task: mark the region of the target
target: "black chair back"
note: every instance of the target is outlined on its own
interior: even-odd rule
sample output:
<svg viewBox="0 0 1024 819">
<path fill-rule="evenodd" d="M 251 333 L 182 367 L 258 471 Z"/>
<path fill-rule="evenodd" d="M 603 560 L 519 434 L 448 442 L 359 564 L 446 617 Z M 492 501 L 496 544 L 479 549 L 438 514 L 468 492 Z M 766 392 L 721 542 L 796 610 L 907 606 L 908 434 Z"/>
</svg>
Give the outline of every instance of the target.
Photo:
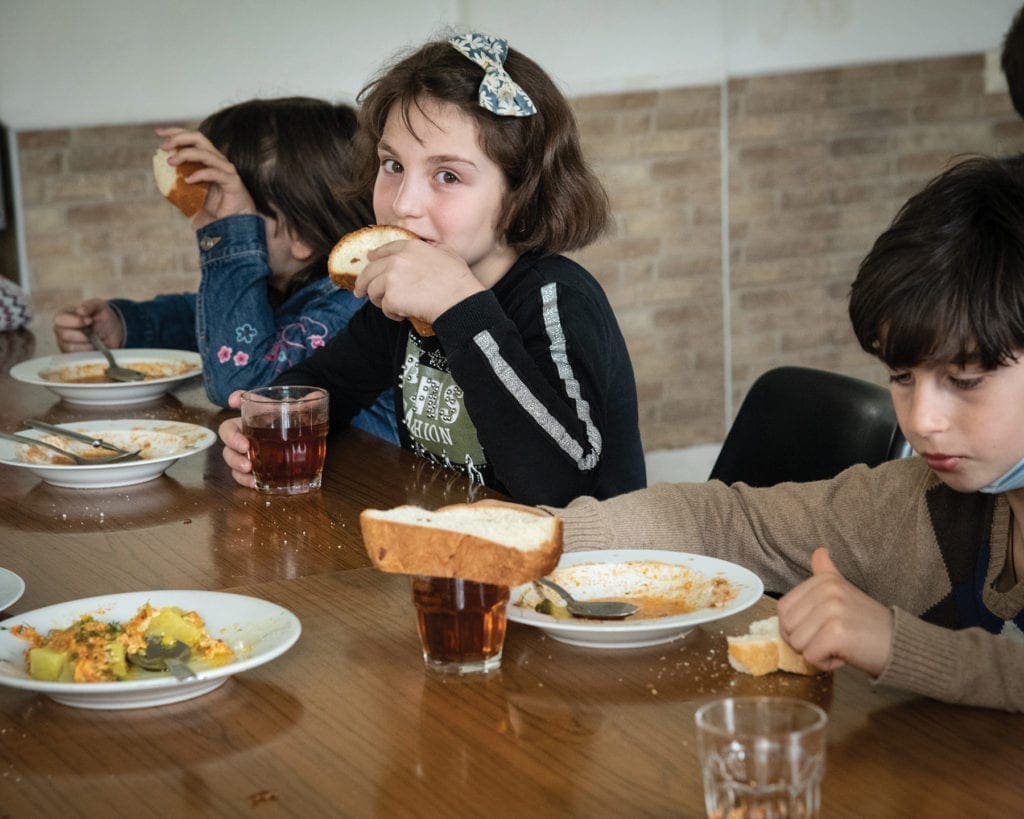
<svg viewBox="0 0 1024 819">
<path fill-rule="evenodd" d="M 842 374 L 802 367 L 781 367 L 766 372 L 757 379 L 744 400 L 709 477 L 731 484 L 740 480 L 753 486 L 768 486 L 785 481 L 804 482 L 830 478 L 852 465 L 862 463 L 872 466 L 911 454 L 911 449 L 899 429 L 889 393 L 880 386 Z"/>
</svg>

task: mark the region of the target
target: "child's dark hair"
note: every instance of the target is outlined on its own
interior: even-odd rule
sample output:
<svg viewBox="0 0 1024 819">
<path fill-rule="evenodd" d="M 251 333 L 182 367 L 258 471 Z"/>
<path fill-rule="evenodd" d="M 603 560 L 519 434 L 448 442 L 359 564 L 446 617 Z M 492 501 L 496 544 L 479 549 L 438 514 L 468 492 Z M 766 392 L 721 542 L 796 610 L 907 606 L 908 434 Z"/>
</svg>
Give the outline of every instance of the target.
<svg viewBox="0 0 1024 819">
<path fill-rule="evenodd" d="M 925 364 L 977 364 L 988 370 L 1015 360 L 1024 346 L 1024 155 L 999 159 L 978 156 L 963 160 L 928 183 L 923 190 L 909 199 L 864 259 L 851 289 L 849 312 L 855 334 L 863 348 L 897 370 Z"/>
<path fill-rule="evenodd" d="M 511 77 L 531 98 L 539 113 L 528 117 L 497 116 L 479 106 L 479 89 L 485 71 L 444 40 L 430 42 L 384 70 L 359 93 L 361 129 L 357 137 L 356 182 L 361 190 L 371 190 L 379 167 L 376 151 L 391 107 L 399 105 L 409 126 L 408 111 L 428 100 L 453 104 L 477 123 L 481 148 L 504 172 L 510 192 L 498 225 L 508 244 L 520 253 L 533 250 L 555 253 L 581 248 L 595 240 L 606 228 L 610 217 L 606 192 L 583 158 L 576 121 L 568 102 L 544 70 L 526 56 L 510 48 L 504 66 Z"/>
<path fill-rule="evenodd" d="M 313 248 L 312 267 L 326 275 L 326 257 L 339 238 L 346 233 L 372 223 L 372 208 L 368 197 L 353 197 L 351 193 L 353 150 L 352 140 L 357 126 L 357 115 L 351 106 L 304 97 L 254 99 L 225 108 L 204 119 L 198 128 L 233 164 L 261 215 L 284 220 L 294 235 Z"/>
<path fill-rule="evenodd" d="M 1024 7 L 1015 16 L 1013 21 L 1004 38 L 1001 60 L 1001 66 L 1007 81 L 1008 89 L 1011 100 L 1015 109 L 1020 116 L 1024 117 Z"/>
</svg>

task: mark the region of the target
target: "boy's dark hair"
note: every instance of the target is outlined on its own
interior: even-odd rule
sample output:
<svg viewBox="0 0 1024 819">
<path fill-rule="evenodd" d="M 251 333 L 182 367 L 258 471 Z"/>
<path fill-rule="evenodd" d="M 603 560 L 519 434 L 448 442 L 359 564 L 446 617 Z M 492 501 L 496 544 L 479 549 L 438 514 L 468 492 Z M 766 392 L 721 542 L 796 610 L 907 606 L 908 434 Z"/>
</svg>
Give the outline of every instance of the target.
<svg viewBox="0 0 1024 819">
<path fill-rule="evenodd" d="M 198 128 L 233 164 L 261 214 L 284 221 L 293 234 L 314 249 L 307 272 L 294 277 L 293 286 L 301 286 L 318 275 L 326 275 L 326 259 L 337 240 L 344 234 L 373 222 L 371 204 L 367 197 L 353 197 L 351 191 L 353 151 L 352 141 L 357 125 L 356 112 L 351 106 L 305 97 L 254 99 L 225 108 L 205 118 Z"/>
<path fill-rule="evenodd" d="M 1009 94 L 1015 109 L 1020 116 L 1024 117 L 1024 7 L 1015 16 L 1013 21 L 1004 38 L 1001 60 L 1001 66 L 1007 81 Z"/>
<path fill-rule="evenodd" d="M 455 105 L 477 124 L 481 148 L 504 172 L 510 192 L 497 226 L 510 246 L 520 253 L 536 249 L 552 254 L 580 248 L 597 239 L 609 222 L 609 205 L 604 189 L 583 158 L 576 121 L 569 104 L 548 75 L 537 64 L 521 53 L 510 48 L 504 67 L 515 82 L 530 96 L 539 113 L 527 117 L 497 116 L 479 106 L 478 93 L 485 71 L 444 40 L 432 41 L 387 68 L 363 88 L 358 97 L 361 127 L 356 142 L 356 182 L 361 190 L 371 190 L 378 171 L 377 149 L 391 106 L 400 105 L 407 124 L 410 109 L 430 99 Z"/>
<path fill-rule="evenodd" d="M 1013 361 L 1024 347 L 1024 156 L 996 159 L 982 156 L 965 159 L 944 172 L 909 199 L 863 261 L 851 290 L 849 312 L 855 333 L 862 347 L 893 369 L 904 369 L 926 363 L 962 365 L 973 362 L 988 370 Z"/>
</svg>

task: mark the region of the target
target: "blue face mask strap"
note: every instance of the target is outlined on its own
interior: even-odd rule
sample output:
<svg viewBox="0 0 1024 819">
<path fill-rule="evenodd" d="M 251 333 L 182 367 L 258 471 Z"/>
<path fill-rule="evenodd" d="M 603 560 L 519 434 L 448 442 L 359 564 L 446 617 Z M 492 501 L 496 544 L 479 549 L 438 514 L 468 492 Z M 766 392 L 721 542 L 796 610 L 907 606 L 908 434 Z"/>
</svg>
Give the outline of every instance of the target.
<svg viewBox="0 0 1024 819">
<path fill-rule="evenodd" d="M 538 113 L 535 105 L 523 89 L 513 80 L 503 66 L 508 53 L 508 42 L 502 39 L 479 33 L 456 35 L 448 40 L 449 44 L 469 59 L 484 69 L 484 78 L 480 85 L 478 101 L 481 107 L 499 116 L 527 117 Z"/>
<path fill-rule="evenodd" d="M 980 492 L 988 494 L 997 494 L 1020 488 L 1024 488 L 1024 458 L 1002 476 L 988 485 L 979 489 Z"/>
</svg>

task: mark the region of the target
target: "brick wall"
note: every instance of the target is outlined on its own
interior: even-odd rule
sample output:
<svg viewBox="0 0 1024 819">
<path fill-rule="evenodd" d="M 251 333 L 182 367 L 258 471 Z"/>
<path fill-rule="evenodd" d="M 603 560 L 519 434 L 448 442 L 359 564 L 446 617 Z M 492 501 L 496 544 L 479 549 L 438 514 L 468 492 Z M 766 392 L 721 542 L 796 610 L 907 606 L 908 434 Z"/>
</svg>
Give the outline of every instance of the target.
<svg viewBox="0 0 1024 819">
<path fill-rule="evenodd" d="M 846 318 L 846 293 L 861 258 L 904 200 L 960 152 L 1007 153 L 1024 148 L 1024 129 L 1004 94 L 985 95 L 982 84 L 983 56 L 899 62 L 728 81 L 726 131 L 721 131 L 723 90 L 718 86 L 584 97 L 574 100 L 589 158 L 608 188 L 616 219 L 611 235 L 577 256 L 605 286 L 630 346 L 639 389 L 642 434 L 647 451 L 718 441 L 724 436 L 727 418 L 760 372 L 783 363 L 816 366 L 881 381 L 881 369 L 855 343 Z M 118 295 L 139 298 L 196 287 L 196 249 L 187 221 L 161 199 L 150 177 L 150 159 L 156 143 L 150 124 L 19 133 L 18 141 L 26 239 L 37 331 L 48 334 L 52 311 L 85 297 Z M 728 258 L 722 256 L 723 217 L 728 233 Z"/>
</svg>

